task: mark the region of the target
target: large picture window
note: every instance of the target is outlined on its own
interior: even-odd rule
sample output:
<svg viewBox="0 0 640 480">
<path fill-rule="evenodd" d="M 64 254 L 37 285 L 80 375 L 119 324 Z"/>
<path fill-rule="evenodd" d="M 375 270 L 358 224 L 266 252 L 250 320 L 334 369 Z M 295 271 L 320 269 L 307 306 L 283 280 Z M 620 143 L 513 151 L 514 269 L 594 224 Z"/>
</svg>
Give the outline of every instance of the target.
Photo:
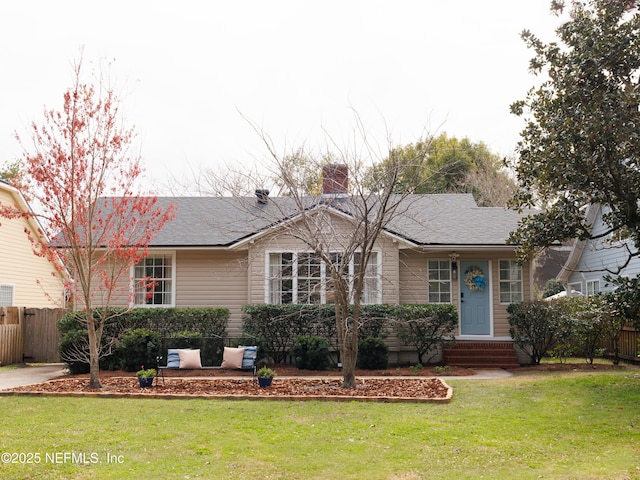
<svg viewBox="0 0 640 480">
<path fill-rule="evenodd" d="M 428 303 L 451 303 L 451 287 L 450 264 L 448 260 L 428 260 Z"/>
<path fill-rule="evenodd" d="M 523 301 L 523 282 L 522 267 L 514 260 L 499 260 L 499 273 L 500 303 L 507 304 L 519 302 Z"/>
<path fill-rule="evenodd" d="M 266 300 L 270 303 L 277 304 L 287 303 L 304 304 L 318 304 L 333 303 L 333 295 L 329 272 L 324 263 L 317 254 L 306 252 L 279 252 L 268 254 L 268 276 Z M 380 276 L 379 257 L 378 252 L 372 252 L 364 277 L 364 288 L 361 299 L 362 303 L 369 304 L 380 303 Z M 361 254 L 356 252 L 349 266 L 349 282 L 353 289 L 353 277 L 360 271 L 361 259 Z M 334 262 L 339 262 L 341 258 L 341 253 L 336 253 L 331 255 Z"/>
<path fill-rule="evenodd" d="M 172 306 L 174 301 L 173 254 L 151 254 L 134 267 L 135 305 L 142 306 Z"/>
</svg>

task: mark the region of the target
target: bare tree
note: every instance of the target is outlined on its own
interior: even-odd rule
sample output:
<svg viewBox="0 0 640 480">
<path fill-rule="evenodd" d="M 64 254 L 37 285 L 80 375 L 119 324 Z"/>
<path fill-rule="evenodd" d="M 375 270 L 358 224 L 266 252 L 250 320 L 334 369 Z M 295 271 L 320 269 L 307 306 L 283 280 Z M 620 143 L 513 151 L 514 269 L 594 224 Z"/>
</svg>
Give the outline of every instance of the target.
<svg viewBox="0 0 640 480">
<path fill-rule="evenodd" d="M 297 299 L 299 303 L 315 303 L 323 301 L 334 304 L 339 351 L 343 368 L 343 388 L 355 387 L 355 371 L 358 349 L 358 331 L 361 325 L 361 304 L 366 303 L 365 295 L 371 293 L 376 242 L 396 216 L 405 213 L 411 206 L 409 196 L 415 189 L 415 185 L 407 183 L 407 172 L 418 168 L 425 157 L 424 152 L 416 152 L 415 162 L 392 155 L 393 149 L 389 140 L 383 154 L 369 142 L 364 126 L 358 117 L 355 139 L 351 147 L 340 148 L 330 139 L 331 152 L 316 153 L 300 149 L 280 155 L 270 138 L 260 129 L 252 125 L 265 144 L 273 165 L 273 174 L 279 178 L 282 198 L 274 199 L 265 196 L 263 202 L 269 202 L 270 208 L 255 210 L 255 215 L 272 216 L 268 224 L 278 225 L 287 234 L 305 245 L 309 252 L 305 261 L 322 262 L 326 273 L 326 284 L 322 286 L 323 295 L 310 291 L 307 298 Z M 314 195 L 307 182 L 309 175 L 300 175 L 301 171 L 323 171 L 322 193 Z M 305 161 L 295 169 L 291 168 L 291 156 Z M 386 159 L 384 168 L 372 168 Z M 401 179 L 406 185 L 400 192 L 398 186 Z M 429 148 L 429 141 L 424 141 L 424 148 Z M 282 298 L 278 301 L 293 301 Z"/>
</svg>

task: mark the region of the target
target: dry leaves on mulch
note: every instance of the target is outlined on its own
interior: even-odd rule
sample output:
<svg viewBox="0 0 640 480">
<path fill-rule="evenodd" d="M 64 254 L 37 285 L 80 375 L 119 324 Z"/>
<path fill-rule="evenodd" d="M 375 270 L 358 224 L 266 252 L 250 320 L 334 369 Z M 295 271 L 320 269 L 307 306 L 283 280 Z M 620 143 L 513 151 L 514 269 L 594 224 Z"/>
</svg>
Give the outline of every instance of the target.
<svg viewBox="0 0 640 480">
<path fill-rule="evenodd" d="M 110 377 L 101 380 L 103 388 L 99 391 L 88 389 L 88 380 L 83 378 L 72 378 L 50 381 L 40 384 L 11 389 L 12 392 L 24 392 L 40 394 L 65 394 L 72 395 L 83 394 L 106 395 L 137 395 L 161 397 L 182 396 L 240 398 L 250 398 L 254 397 L 292 399 L 355 399 L 387 401 L 448 401 L 451 396 L 451 390 L 444 382 L 436 378 L 374 378 L 358 379 L 356 388 L 345 389 L 341 387 L 342 380 L 333 378 L 318 378 L 314 379 L 292 378 L 274 379 L 272 386 L 267 388 L 260 388 L 254 379 L 235 379 L 219 378 L 215 379 L 193 378 L 188 379 L 170 378 L 150 388 L 141 388 L 135 377 Z"/>
</svg>

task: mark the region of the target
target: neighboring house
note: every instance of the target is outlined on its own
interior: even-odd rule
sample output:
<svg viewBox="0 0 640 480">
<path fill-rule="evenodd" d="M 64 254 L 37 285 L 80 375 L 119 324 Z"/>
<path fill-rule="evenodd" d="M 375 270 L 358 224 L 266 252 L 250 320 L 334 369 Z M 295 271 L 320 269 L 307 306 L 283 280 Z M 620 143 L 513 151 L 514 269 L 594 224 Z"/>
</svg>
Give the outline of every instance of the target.
<svg viewBox="0 0 640 480">
<path fill-rule="evenodd" d="M 157 202 L 164 208 L 173 203 L 177 215 L 151 241 L 148 258 L 132 270 L 131 284 L 147 276 L 155 279 L 155 287 L 151 296 L 139 291 L 135 298 L 136 307 L 190 307 L 223 306 L 231 310 L 229 333 L 235 335 L 241 333 L 242 305 L 266 303 L 330 303 L 331 293 L 322 261 L 297 238 L 289 226 L 296 222 L 298 213 L 289 197 L 269 197 L 267 191 L 258 190 L 255 197 L 160 197 Z M 363 302 L 368 303 L 401 304 L 422 303 L 453 303 L 459 311 L 458 342 L 503 343 L 511 350 L 508 365 L 516 363 L 509 331 L 507 305 L 533 298 L 533 276 L 530 264 L 518 265 L 513 248 L 505 243 L 509 232 L 515 228 L 521 215 L 502 208 L 478 207 L 471 194 L 442 194 L 438 195 L 412 195 L 379 237 L 368 270 Z M 340 240 L 349 237 L 349 220 L 348 195 L 334 191 L 331 195 L 310 199 L 305 214 L 323 215 L 323 229 L 335 235 L 335 253 L 340 256 Z M 403 346 L 391 341 L 391 350 L 397 352 L 396 360 L 403 360 Z M 359 267 L 357 253 L 350 271 Z M 476 359 L 475 364 L 487 364 Z"/>
<path fill-rule="evenodd" d="M 640 274 L 640 258 L 634 257 L 626 264 L 631 253 L 636 252 L 633 242 L 628 239 L 613 235 L 606 235 L 605 237 L 591 240 L 576 241 L 566 263 L 556 278 L 569 286 L 569 291 L 575 291 L 587 296 L 599 293 L 613 291 L 613 286 L 603 277 L 610 276 L 614 278 L 618 276 L 633 278 Z M 585 214 L 587 224 L 591 225 L 591 236 L 597 236 L 606 232 L 608 228 L 602 218 L 607 209 L 598 204 L 588 206 Z"/>
<path fill-rule="evenodd" d="M 549 280 L 556 279 L 559 272 L 566 263 L 573 248 L 573 240 L 559 245 L 555 245 L 545 248 L 535 257 L 534 264 L 534 282 L 538 292 L 543 293 Z"/>
<path fill-rule="evenodd" d="M 14 306 L 36 308 L 59 308 L 64 307 L 64 283 L 59 270 L 45 258 L 35 254 L 31 242 L 25 232 L 35 239 L 42 238 L 41 231 L 37 222 L 32 218 L 23 218 L 11 219 L 0 217 L 0 286 L 0 306 Z M 14 207 L 24 212 L 31 212 L 30 208 L 23 195 L 15 188 L 0 179 L 0 204 Z"/>
</svg>

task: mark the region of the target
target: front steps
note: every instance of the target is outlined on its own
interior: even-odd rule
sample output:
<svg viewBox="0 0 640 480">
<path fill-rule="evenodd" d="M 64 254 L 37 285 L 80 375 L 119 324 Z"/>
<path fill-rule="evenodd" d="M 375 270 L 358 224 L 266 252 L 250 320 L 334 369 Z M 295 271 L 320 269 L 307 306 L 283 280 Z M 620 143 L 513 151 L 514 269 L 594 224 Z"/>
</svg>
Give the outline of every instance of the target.
<svg viewBox="0 0 640 480">
<path fill-rule="evenodd" d="M 514 368 L 520 366 L 517 355 L 511 342 L 462 341 L 457 341 L 453 348 L 447 348 L 443 349 L 443 360 L 446 365 L 473 368 Z"/>
</svg>

